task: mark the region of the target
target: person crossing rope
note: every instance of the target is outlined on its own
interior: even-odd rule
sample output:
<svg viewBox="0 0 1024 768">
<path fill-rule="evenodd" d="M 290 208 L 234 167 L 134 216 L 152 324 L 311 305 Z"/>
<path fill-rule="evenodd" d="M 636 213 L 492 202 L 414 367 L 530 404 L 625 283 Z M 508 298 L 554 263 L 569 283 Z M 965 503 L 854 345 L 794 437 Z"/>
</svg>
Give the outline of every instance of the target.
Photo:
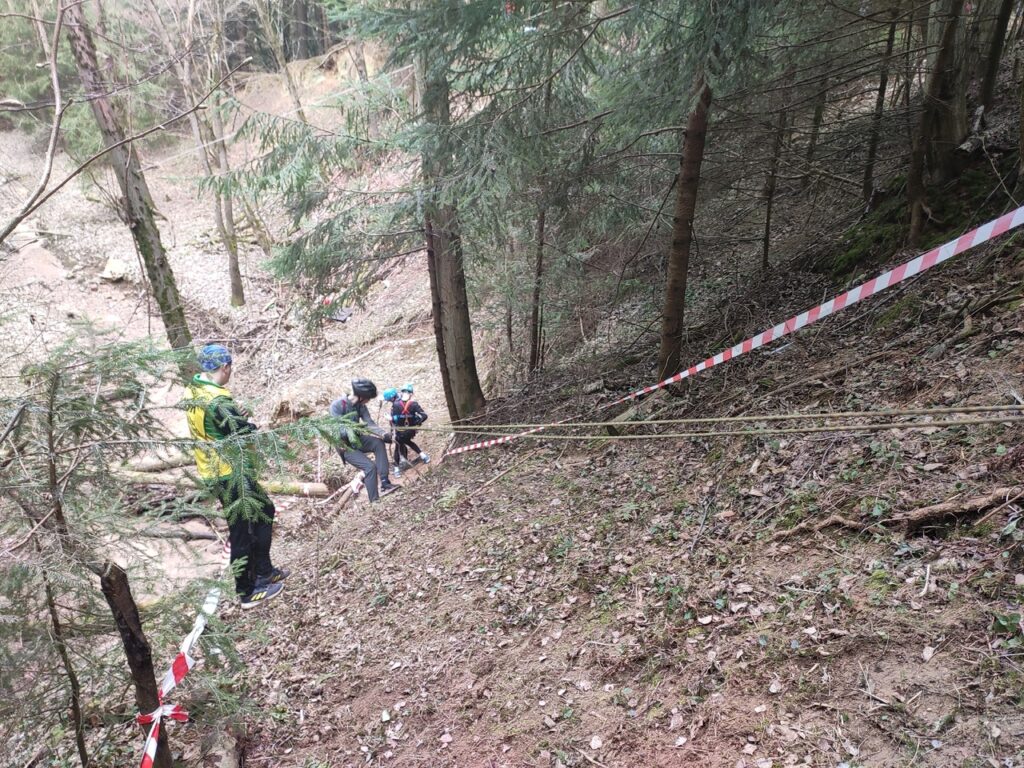
<svg viewBox="0 0 1024 768">
<path fill-rule="evenodd" d="M 250 412 L 237 404 L 226 386 L 232 375 L 232 357 L 227 347 L 211 344 L 203 347 L 198 356 L 201 372 L 195 375 L 187 388 L 186 415 L 191 437 L 196 443 L 193 449 L 198 475 L 221 504 L 229 526 L 230 562 L 235 578 L 236 591 L 243 609 L 259 605 L 279 595 L 290 572 L 274 566 L 270 556 L 275 508 L 267 493 L 258 483 L 252 457 L 241 437 L 257 432 L 258 427 L 249 421 Z"/>
<path fill-rule="evenodd" d="M 414 392 L 413 384 L 407 383 L 400 389 L 398 398 L 392 401 L 391 423 L 397 428 L 395 433 L 394 462 L 393 472 L 396 478 L 400 476 L 402 463 L 410 467 L 408 457 L 410 448 L 417 454 L 423 463 L 429 463 L 431 457 L 419 447 L 413 440 L 417 430 L 409 427 L 418 427 L 427 420 L 427 414 L 417 401 L 411 399 Z"/>
<path fill-rule="evenodd" d="M 339 429 L 339 442 L 337 449 L 343 461 L 361 470 L 369 501 L 376 502 L 380 496 L 397 490 L 398 486 L 390 482 L 388 475 L 388 457 L 385 443 L 392 443 L 391 434 L 378 426 L 368 411 L 367 404 L 377 397 L 377 387 L 370 379 L 358 378 L 351 382 L 351 393 L 333 401 L 330 406 L 330 416 L 343 419 Z M 368 456 L 369 452 L 375 456 L 372 462 Z"/>
</svg>

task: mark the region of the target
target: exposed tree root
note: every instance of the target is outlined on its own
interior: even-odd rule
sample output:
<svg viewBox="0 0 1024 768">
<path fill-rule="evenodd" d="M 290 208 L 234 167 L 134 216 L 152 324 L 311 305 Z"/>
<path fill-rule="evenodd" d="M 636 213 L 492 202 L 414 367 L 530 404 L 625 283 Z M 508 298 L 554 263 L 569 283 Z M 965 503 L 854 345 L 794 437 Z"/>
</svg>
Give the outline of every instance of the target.
<svg viewBox="0 0 1024 768">
<path fill-rule="evenodd" d="M 949 519 L 957 520 L 962 516 L 983 511 L 994 505 L 1008 502 L 1024 494 L 1024 489 L 1018 486 L 996 488 L 988 494 L 967 499 L 955 499 L 937 504 L 919 508 L 892 518 L 891 523 L 902 524 L 906 533 L 911 533 L 925 525 Z"/>
<path fill-rule="evenodd" d="M 807 520 L 791 528 L 776 532 L 768 541 L 775 542 L 808 531 L 818 532 L 833 526 L 837 526 L 859 531 L 863 530 L 866 526 L 861 522 L 849 519 L 838 514 L 834 514 L 821 521 Z"/>
</svg>

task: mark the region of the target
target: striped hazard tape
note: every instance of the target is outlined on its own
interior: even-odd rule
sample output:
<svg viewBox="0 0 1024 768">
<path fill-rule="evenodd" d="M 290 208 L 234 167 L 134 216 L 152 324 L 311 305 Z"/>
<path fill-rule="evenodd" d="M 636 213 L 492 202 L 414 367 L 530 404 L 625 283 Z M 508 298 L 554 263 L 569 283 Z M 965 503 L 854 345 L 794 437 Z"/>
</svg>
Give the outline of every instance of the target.
<svg viewBox="0 0 1024 768">
<path fill-rule="evenodd" d="M 662 381 L 635 391 L 604 406 L 610 407 L 658 390 L 756 349 L 770 342 L 781 338 L 919 274 L 951 258 L 1024 224 L 1024 206 L 1002 216 L 960 236 L 816 306 L 713 356 Z"/>
<path fill-rule="evenodd" d="M 188 713 L 179 705 L 163 704 L 165 698 L 185 677 L 196 663 L 191 654 L 210 617 L 216 612 L 221 593 L 220 588 L 214 588 L 209 591 L 190 632 L 183 641 L 171 666 L 161 681 L 158 691 L 160 706 L 152 712 L 137 716 L 136 721 L 141 725 L 151 725 L 145 744 L 140 768 L 152 768 L 156 755 L 161 723 L 163 719 L 171 719 L 181 722 L 188 721 Z"/>
<path fill-rule="evenodd" d="M 490 447 L 509 442 L 515 439 L 530 435 L 538 432 L 549 427 L 556 426 L 570 419 L 564 419 L 553 424 L 539 426 L 524 432 L 479 442 L 453 449 L 448 451 L 446 455 L 450 456 Z"/>
<path fill-rule="evenodd" d="M 915 276 L 949 259 L 999 236 L 1024 224 L 1024 206 L 1022 206 L 857 286 L 847 291 L 745 340 L 660 382 L 637 390 L 601 407 L 608 408 L 628 401 L 673 384 L 747 353 L 792 333 Z M 448 451 L 447 456 L 487 448 L 527 436 L 569 420 L 533 428 L 527 431 L 471 444 Z"/>
</svg>

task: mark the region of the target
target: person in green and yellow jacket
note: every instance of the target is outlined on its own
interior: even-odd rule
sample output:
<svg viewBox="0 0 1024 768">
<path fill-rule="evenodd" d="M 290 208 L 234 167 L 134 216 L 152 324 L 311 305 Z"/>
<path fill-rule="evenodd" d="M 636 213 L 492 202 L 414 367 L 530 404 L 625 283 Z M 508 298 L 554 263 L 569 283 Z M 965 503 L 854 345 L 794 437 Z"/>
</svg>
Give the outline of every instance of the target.
<svg viewBox="0 0 1024 768">
<path fill-rule="evenodd" d="M 254 468 L 239 437 L 255 432 L 259 428 L 249 421 L 249 412 L 236 403 L 226 386 L 232 374 L 232 360 L 229 349 L 212 343 L 202 348 L 198 357 L 201 373 L 196 374 L 188 386 L 185 405 L 190 434 L 196 442 L 193 450 L 198 474 L 221 504 L 229 524 L 230 559 L 235 578 L 236 590 L 243 608 L 254 607 L 279 595 L 290 571 L 274 567 L 270 555 L 275 507 L 266 492 L 257 481 Z"/>
</svg>

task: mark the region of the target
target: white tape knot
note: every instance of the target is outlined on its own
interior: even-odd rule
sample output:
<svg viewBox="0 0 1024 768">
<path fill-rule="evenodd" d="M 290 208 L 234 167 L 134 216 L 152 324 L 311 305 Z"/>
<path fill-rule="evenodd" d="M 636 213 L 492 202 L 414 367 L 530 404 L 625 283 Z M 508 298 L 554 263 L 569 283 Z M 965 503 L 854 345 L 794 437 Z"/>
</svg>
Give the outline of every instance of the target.
<svg viewBox="0 0 1024 768">
<path fill-rule="evenodd" d="M 166 718 L 172 719 L 181 722 L 186 722 L 189 718 L 187 711 L 183 709 L 181 705 L 175 704 L 163 704 L 151 713 L 139 714 L 136 718 L 136 722 L 141 725 L 157 724 Z"/>
</svg>

